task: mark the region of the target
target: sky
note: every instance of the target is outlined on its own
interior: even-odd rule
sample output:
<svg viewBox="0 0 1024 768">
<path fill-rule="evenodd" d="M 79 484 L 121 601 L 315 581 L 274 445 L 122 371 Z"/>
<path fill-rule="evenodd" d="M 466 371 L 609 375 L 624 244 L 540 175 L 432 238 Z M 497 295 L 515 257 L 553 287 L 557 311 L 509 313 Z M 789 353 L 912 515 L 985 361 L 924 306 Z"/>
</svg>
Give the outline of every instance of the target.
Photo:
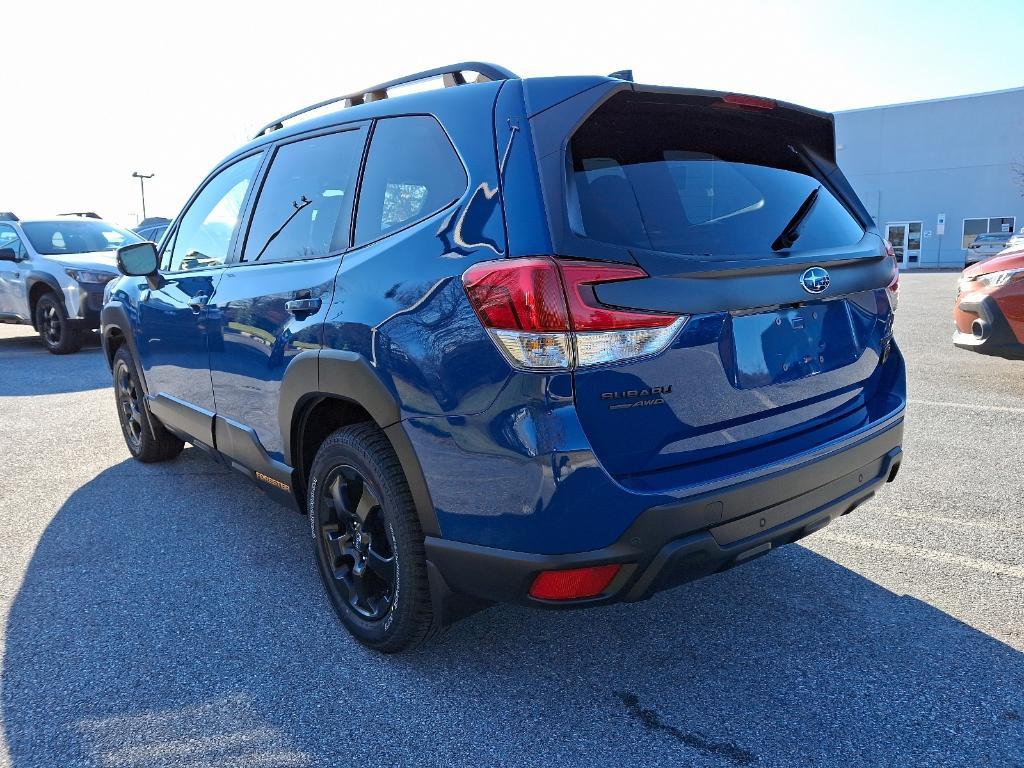
<svg viewBox="0 0 1024 768">
<path fill-rule="evenodd" d="M 494 61 L 523 76 L 601 74 L 631 67 L 638 82 L 754 93 L 832 111 L 1024 86 L 1022 0 L 928 1 L 822 0 L 815 2 L 647 2 L 547 1 L 483 2 L 367 2 L 303 0 L 240 3 L 151 0 L 58 3 L 47 0 L 10 0 L 0 16 L 4 36 L 0 88 L 5 107 L 0 123 L 0 209 L 26 218 L 87 209 L 125 226 L 134 226 L 141 215 L 139 184 L 133 171 L 156 175 L 146 183 L 146 213 L 173 217 L 210 169 L 267 122 L 293 109 L 408 73 L 464 60 Z"/>
</svg>

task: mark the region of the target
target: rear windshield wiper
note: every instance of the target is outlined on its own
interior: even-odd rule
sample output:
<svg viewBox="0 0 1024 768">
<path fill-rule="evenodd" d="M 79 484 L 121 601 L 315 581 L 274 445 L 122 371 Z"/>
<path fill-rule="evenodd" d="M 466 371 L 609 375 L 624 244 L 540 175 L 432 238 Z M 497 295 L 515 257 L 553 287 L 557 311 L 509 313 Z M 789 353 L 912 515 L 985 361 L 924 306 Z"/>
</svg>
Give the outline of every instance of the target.
<svg viewBox="0 0 1024 768">
<path fill-rule="evenodd" d="M 790 248 L 798 239 L 800 235 L 800 227 L 813 207 L 820 193 L 821 185 L 818 185 L 805 199 L 790 221 L 771 245 L 772 250 L 777 251 Z"/>
</svg>

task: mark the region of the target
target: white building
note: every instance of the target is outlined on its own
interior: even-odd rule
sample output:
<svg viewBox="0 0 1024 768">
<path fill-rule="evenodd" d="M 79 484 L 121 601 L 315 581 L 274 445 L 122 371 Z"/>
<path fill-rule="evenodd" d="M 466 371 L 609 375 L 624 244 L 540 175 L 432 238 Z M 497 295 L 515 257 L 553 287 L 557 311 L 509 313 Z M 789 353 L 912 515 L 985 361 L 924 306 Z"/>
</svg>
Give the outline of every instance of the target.
<svg viewBox="0 0 1024 768">
<path fill-rule="evenodd" d="M 905 267 L 963 267 L 967 247 L 977 234 L 989 232 L 1016 232 L 1024 228 L 1024 87 L 1009 90 L 846 111 L 836 113 L 837 155 L 839 163 L 881 230 L 896 247 Z"/>
</svg>

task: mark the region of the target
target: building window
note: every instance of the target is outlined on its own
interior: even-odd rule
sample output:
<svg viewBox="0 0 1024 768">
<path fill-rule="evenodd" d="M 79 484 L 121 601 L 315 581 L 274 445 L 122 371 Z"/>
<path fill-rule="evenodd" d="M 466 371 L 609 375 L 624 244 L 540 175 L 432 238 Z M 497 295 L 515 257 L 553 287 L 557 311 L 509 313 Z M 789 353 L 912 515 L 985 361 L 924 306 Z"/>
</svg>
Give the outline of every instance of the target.
<svg viewBox="0 0 1024 768">
<path fill-rule="evenodd" d="M 1001 233 L 1012 234 L 1015 226 L 1015 217 L 993 217 L 985 218 L 963 219 L 962 249 L 968 249 L 978 235 L 990 233 Z"/>
</svg>

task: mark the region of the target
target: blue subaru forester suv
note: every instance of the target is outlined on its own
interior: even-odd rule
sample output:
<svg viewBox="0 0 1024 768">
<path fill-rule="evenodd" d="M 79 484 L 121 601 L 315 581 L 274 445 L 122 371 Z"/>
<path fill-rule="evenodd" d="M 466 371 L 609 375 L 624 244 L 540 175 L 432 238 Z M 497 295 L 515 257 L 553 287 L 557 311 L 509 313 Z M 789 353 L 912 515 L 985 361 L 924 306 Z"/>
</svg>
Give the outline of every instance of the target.
<svg viewBox="0 0 1024 768">
<path fill-rule="evenodd" d="M 414 647 L 446 624 L 496 600 L 562 608 L 640 600 L 669 587 L 731 567 L 807 535 L 857 507 L 897 473 L 901 460 L 906 369 L 891 333 L 898 285 L 894 256 L 836 164 L 833 119 L 827 114 L 761 97 L 636 84 L 623 77 L 518 78 L 500 66 L 471 62 L 420 73 L 331 100 L 276 120 L 212 171 L 176 219 L 158 251 L 152 243 L 125 246 L 118 256 L 123 277 L 108 287 L 101 332 L 127 447 L 141 462 L 173 459 L 189 441 L 309 518 L 313 548 L 323 582 L 342 622 L 360 642 L 387 653 Z M 403 86 L 430 78 L 446 87 L 398 95 Z"/>
</svg>

